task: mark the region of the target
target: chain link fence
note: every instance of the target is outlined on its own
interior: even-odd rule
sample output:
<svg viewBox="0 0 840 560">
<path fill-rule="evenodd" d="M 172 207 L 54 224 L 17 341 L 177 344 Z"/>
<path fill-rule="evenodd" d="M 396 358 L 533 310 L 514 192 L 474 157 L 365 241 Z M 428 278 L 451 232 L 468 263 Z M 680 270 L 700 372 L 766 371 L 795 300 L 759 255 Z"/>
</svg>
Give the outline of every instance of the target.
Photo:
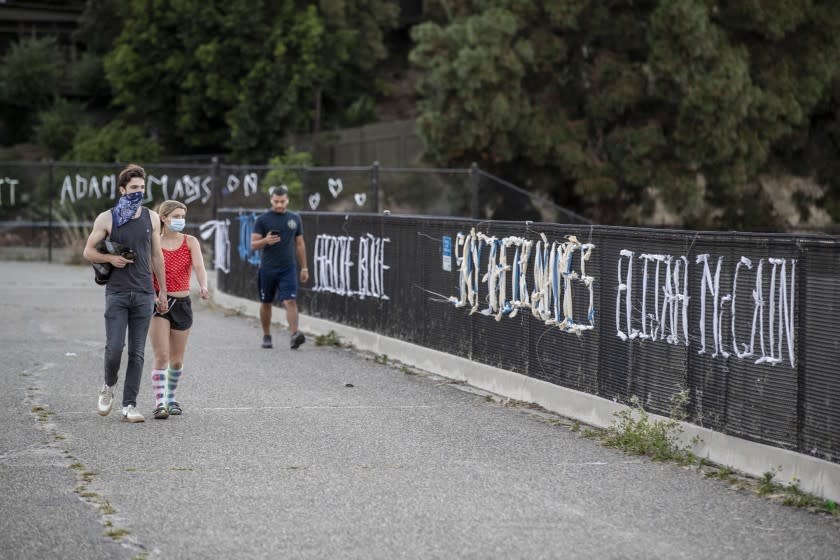
<svg viewBox="0 0 840 560">
<path fill-rule="evenodd" d="M 481 170 L 476 166 L 467 169 L 401 168 L 382 167 L 375 163 L 369 166 L 304 167 L 219 164 L 215 159 L 209 163 L 153 163 L 144 165 L 147 175 L 145 205 L 154 209 L 163 200 L 176 199 L 188 206 L 188 231 L 196 235 L 201 224 L 214 220 L 219 208 L 269 209 L 268 194 L 271 187 L 283 184 L 289 187 L 291 210 L 348 213 L 380 213 L 527 221 L 559 221 L 563 223 L 588 224 L 588 220 L 551 202 Z M 101 212 L 113 206 L 118 198 L 117 175 L 124 164 L 108 163 L 27 162 L 0 162 L 0 256 L 13 251 L 13 258 L 54 259 L 54 252 L 71 253 L 70 261 L 80 259 L 81 250 L 95 218 Z M 67 262 L 67 255 L 57 258 Z"/>
</svg>

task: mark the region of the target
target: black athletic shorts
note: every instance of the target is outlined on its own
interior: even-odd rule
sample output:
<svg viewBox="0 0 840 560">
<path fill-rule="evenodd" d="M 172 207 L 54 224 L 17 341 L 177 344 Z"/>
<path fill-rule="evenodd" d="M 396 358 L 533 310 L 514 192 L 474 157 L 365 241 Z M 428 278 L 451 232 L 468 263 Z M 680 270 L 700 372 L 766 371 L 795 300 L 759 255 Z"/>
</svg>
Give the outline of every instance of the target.
<svg viewBox="0 0 840 560">
<path fill-rule="evenodd" d="M 161 317 L 169 321 L 173 330 L 186 330 L 191 328 L 193 321 L 193 314 L 191 306 L 191 300 L 189 296 L 183 297 L 174 297 L 170 296 L 168 299 L 168 311 L 163 314 L 156 311 L 154 317 Z"/>
</svg>

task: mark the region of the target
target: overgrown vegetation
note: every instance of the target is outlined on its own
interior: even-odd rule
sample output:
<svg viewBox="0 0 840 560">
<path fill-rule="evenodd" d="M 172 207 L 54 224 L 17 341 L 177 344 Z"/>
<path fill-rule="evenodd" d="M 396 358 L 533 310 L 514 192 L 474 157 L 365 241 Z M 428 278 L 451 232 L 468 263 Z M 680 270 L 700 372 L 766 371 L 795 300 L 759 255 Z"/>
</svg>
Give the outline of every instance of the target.
<svg viewBox="0 0 840 560">
<path fill-rule="evenodd" d="M 405 75 L 418 76 L 417 91 L 406 96 L 425 141 L 428 163 L 461 167 L 473 163 L 602 223 L 673 225 L 694 228 L 776 228 L 798 221 L 817 226 L 840 215 L 840 159 L 831 157 L 840 126 L 837 58 L 840 53 L 840 3 L 807 1 L 711 3 L 705 0 L 651 0 L 646 2 L 439 0 L 424 1 L 424 23 L 400 28 L 399 3 L 389 0 L 336 0 L 245 3 L 224 1 L 151 3 L 144 0 L 87 1 L 70 45 L 66 36 L 26 37 L 8 47 L 0 63 L 0 146 L 37 142 L 50 157 L 80 161 L 153 161 L 162 155 L 219 154 L 238 163 L 265 163 L 288 151 L 290 133 L 318 132 L 371 122 Z"/>
<path fill-rule="evenodd" d="M 316 346 L 332 346 L 341 347 L 342 345 L 341 337 L 333 330 L 331 330 L 325 334 L 317 335 L 314 340 Z"/>
<path fill-rule="evenodd" d="M 787 195 L 768 189 L 763 177 L 801 176 L 815 178 L 827 188 L 823 195 L 805 195 L 812 210 L 823 200 L 840 219 L 840 183 L 837 158 L 829 158 L 840 122 L 835 109 L 840 101 L 836 60 L 840 54 L 840 3 L 789 0 L 784 2 L 710 2 L 703 0 L 658 0 L 643 2 L 604 2 L 564 0 L 543 3 L 496 0 L 432 1 L 438 16 L 413 28 L 411 59 L 421 71 L 419 127 L 431 156 L 436 163 L 458 165 L 474 161 L 509 180 L 549 194 L 562 205 L 580 210 L 600 223 L 639 223 L 676 224 L 692 227 L 772 227 L 780 223 L 773 198 Z"/>
<path fill-rule="evenodd" d="M 631 454 L 647 456 L 657 461 L 673 461 L 683 464 L 692 464 L 696 459 L 691 451 L 691 447 L 680 444 L 680 436 L 683 431 L 680 421 L 676 419 L 680 414 L 676 413 L 670 418 L 653 421 L 636 396 L 632 398 L 630 407 L 615 413 L 616 421 L 604 433 L 601 439 L 604 444 Z M 680 392 L 673 400 L 675 412 L 687 403 L 687 392 Z"/>
<path fill-rule="evenodd" d="M 681 391 L 672 397 L 670 417 L 663 420 L 653 420 L 641 405 L 637 397 L 631 398 L 631 407 L 615 413 L 616 421 L 605 430 L 586 427 L 582 429 L 579 422 L 572 422 L 569 426 L 570 431 L 578 433 L 583 437 L 598 440 L 604 444 L 630 454 L 647 456 L 656 461 L 673 462 L 684 466 L 695 465 L 706 477 L 724 481 L 741 490 L 746 489 L 786 506 L 805 508 L 813 512 L 840 516 L 840 512 L 836 502 L 818 497 L 802 490 L 798 479 L 787 485 L 775 481 L 778 470 L 769 470 L 758 478 L 746 476 L 725 465 L 715 465 L 704 459 L 698 459 L 690 449 L 700 441 L 694 438 L 689 446 L 681 444 L 682 428 L 680 422 L 685 419 L 689 396 L 687 391 Z"/>
</svg>

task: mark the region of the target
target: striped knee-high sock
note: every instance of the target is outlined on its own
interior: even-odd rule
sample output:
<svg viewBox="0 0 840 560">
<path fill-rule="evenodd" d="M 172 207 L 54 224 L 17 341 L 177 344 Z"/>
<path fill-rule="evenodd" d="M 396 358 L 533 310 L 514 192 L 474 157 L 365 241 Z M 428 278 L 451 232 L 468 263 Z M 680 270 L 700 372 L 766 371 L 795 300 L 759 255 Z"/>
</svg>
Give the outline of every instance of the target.
<svg viewBox="0 0 840 560">
<path fill-rule="evenodd" d="M 155 408 L 166 405 L 167 374 L 167 370 L 163 369 L 152 369 L 152 387 L 155 399 Z"/>
<path fill-rule="evenodd" d="M 167 402 L 171 403 L 176 400 L 175 398 L 175 394 L 180 377 L 182 373 L 183 369 L 175 370 L 170 367 L 168 370 L 167 383 Z"/>
</svg>

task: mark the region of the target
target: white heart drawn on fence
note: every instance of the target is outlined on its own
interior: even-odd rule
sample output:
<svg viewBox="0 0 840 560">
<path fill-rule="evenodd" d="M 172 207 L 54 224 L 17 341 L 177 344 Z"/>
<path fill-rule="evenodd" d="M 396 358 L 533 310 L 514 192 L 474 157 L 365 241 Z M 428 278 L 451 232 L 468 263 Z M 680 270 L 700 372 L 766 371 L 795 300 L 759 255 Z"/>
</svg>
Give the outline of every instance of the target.
<svg viewBox="0 0 840 560">
<path fill-rule="evenodd" d="M 356 193 L 354 196 L 356 204 L 361 207 L 365 205 L 366 199 L 366 194 L 364 193 Z"/>
<path fill-rule="evenodd" d="M 316 210 L 320 202 L 320 193 L 314 193 L 308 197 L 308 200 L 310 207 L 313 211 Z"/>
<path fill-rule="evenodd" d="M 343 184 L 341 178 L 337 179 L 329 178 L 328 181 L 328 187 L 333 197 L 337 198 L 340 193 L 342 192 L 343 188 Z"/>
</svg>

